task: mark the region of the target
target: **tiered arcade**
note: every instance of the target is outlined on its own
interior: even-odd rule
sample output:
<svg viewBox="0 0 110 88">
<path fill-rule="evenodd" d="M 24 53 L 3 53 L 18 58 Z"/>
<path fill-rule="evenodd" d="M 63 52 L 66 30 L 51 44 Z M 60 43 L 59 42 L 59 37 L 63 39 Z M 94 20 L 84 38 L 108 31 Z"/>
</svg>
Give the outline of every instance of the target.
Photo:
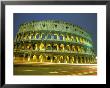
<svg viewBox="0 0 110 88">
<path fill-rule="evenodd" d="M 20 25 L 19 30 L 16 35 L 16 37 L 14 41 L 14 62 L 34 62 L 38 62 L 42 63 L 42 62 L 61 63 L 71 63 L 90 64 L 96 63 L 96 56 L 94 52 L 93 43 L 90 35 L 80 27 L 76 25 L 62 21 L 54 20 L 45 20 L 43 21 L 33 21 L 25 23 Z"/>
</svg>

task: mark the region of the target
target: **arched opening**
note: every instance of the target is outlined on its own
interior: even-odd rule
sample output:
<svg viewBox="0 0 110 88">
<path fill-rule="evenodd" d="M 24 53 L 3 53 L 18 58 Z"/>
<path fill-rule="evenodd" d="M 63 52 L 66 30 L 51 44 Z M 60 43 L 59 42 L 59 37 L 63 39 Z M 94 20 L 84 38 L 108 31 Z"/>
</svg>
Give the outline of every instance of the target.
<svg viewBox="0 0 110 88">
<path fill-rule="evenodd" d="M 76 50 L 74 45 L 72 45 L 72 51 L 75 52 Z"/>
<path fill-rule="evenodd" d="M 58 45 L 57 44 L 53 44 L 53 47 L 52 45 L 53 50 L 58 50 L 57 47 L 58 49 Z"/>
<path fill-rule="evenodd" d="M 46 62 L 52 62 L 52 58 L 50 56 L 46 56 Z"/>
<path fill-rule="evenodd" d="M 38 46 L 39 45 L 35 44 L 35 50 L 38 50 Z"/>
<path fill-rule="evenodd" d="M 36 61 L 37 57 L 36 59 L 36 55 L 33 55 L 33 61 Z"/>
<path fill-rule="evenodd" d="M 40 50 L 45 50 L 45 47 L 43 43 L 41 43 L 40 46 Z"/>
<path fill-rule="evenodd" d="M 74 41 L 74 37 L 72 35 L 71 37 L 71 41 Z"/>
<path fill-rule="evenodd" d="M 85 44 L 85 39 L 83 39 L 83 43 Z"/>
<path fill-rule="evenodd" d="M 79 40 L 78 37 L 76 37 L 76 41 L 78 44 Z"/>
<path fill-rule="evenodd" d="M 49 57 L 48 55 L 47 60 L 50 60 L 50 56 Z"/>
<path fill-rule="evenodd" d="M 31 49 L 32 48 L 30 43 L 29 45 L 28 43 L 27 48 L 27 49 Z"/>
<path fill-rule="evenodd" d="M 69 39 L 69 36 L 67 35 L 66 34 L 65 38 L 68 42 Z"/>
<path fill-rule="evenodd" d="M 60 44 L 59 49 L 61 51 L 65 50 L 64 49 L 64 44 Z"/>
<path fill-rule="evenodd" d="M 63 57 L 64 56 L 60 56 L 60 63 L 63 63 L 64 62 Z"/>
<path fill-rule="evenodd" d="M 36 39 L 40 39 L 40 34 L 37 33 L 36 35 Z"/>
<path fill-rule="evenodd" d="M 31 33 L 29 33 L 28 39 L 31 40 Z"/>
<path fill-rule="evenodd" d="M 57 39 L 57 34 L 52 34 L 52 39 Z"/>
<path fill-rule="evenodd" d="M 43 33 L 41 37 L 42 40 L 45 39 L 45 34 Z"/>
<path fill-rule="evenodd" d="M 66 58 L 66 63 L 69 63 L 69 59 L 70 59 L 68 55 Z"/>
<path fill-rule="evenodd" d="M 63 40 L 63 35 L 60 35 L 59 38 L 61 40 Z"/>
<path fill-rule="evenodd" d="M 51 44 L 47 44 L 46 49 L 47 50 L 52 50 Z"/>
<path fill-rule="evenodd" d="M 47 39 L 51 39 L 51 34 L 48 34 L 47 37 Z"/>
<path fill-rule="evenodd" d="M 80 52 L 81 48 L 80 50 L 80 46 L 77 46 L 77 51 Z"/>
<path fill-rule="evenodd" d="M 68 44 L 65 48 L 66 51 L 70 51 L 70 46 Z"/>
<path fill-rule="evenodd" d="M 57 56 L 53 56 L 53 62 L 57 63 Z"/>
<path fill-rule="evenodd" d="M 43 55 L 40 55 L 39 58 L 40 62 L 43 62 Z"/>
<path fill-rule="evenodd" d="M 83 43 L 83 41 L 81 37 L 80 39 L 80 43 Z"/>
<path fill-rule="evenodd" d="M 35 35 L 36 36 L 34 32 L 33 31 L 32 38 L 33 39 L 35 39 Z"/>
</svg>

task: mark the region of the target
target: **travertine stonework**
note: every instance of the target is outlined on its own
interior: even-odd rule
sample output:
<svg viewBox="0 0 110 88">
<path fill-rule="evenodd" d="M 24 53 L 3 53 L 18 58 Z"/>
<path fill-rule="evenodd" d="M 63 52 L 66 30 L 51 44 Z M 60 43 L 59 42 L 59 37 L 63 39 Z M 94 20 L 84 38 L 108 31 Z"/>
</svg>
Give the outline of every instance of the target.
<svg viewBox="0 0 110 88">
<path fill-rule="evenodd" d="M 19 30 L 14 41 L 14 62 L 38 62 L 42 63 L 42 62 L 61 63 L 78 63 L 91 64 L 96 63 L 96 55 L 95 55 L 92 41 L 91 36 L 82 28 L 76 25 L 62 21 L 56 20 L 46 20 L 42 21 L 33 21 L 22 24 L 19 26 Z"/>
</svg>

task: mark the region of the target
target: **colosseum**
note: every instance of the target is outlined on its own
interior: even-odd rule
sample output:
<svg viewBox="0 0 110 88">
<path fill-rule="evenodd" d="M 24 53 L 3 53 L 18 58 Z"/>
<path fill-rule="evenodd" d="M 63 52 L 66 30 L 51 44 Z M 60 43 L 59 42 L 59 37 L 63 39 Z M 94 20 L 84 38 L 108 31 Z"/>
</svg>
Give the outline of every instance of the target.
<svg viewBox="0 0 110 88">
<path fill-rule="evenodd" d="M 59 63 L 84 64 L 92 64 L 96 63 L 96 55 L 94 51 L 94 48 L 91 36 L 90 35 L 90 34 L 81 27 L 77 25 L 75 25 L 71 23 L 58 20 L 44 20 L 40 21 L 33 21 L 24 23 L 20 25 L 19 24 L 19 29 L 14 40 L 14 52 L 13 54 L 15 63 L 25 63 L 31 62 L 42 63 L 46 62 L 51 63 Z"/>
</svg>

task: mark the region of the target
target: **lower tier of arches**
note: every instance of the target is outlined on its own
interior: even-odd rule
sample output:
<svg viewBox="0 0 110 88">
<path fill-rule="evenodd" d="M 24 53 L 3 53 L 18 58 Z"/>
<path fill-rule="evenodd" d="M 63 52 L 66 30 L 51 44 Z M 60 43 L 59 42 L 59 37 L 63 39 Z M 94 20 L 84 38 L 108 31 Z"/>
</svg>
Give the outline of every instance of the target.
<svg viewBox="0 0 110 88">
<path fill-rule="evenodd" d="M 43 63 L 43 62 L 58 63 L 71 63 L 75 64 L 73 63 L 80 64 L 96 64 L 97 62 L 95 57 L 91 56 L 87 56 L 81 55 L 82 56 L 74 55 L 73 56 L 67 55 L 58 55 L 44 54 L 32 54 L 34 55 L 26 54 L 28 55 L 25 54 L 23 55 L 18 56 L 20 55 L 14 55 L 14 62 L 17 63 L 32 62 L 38 62 Z"/>
</svg>

